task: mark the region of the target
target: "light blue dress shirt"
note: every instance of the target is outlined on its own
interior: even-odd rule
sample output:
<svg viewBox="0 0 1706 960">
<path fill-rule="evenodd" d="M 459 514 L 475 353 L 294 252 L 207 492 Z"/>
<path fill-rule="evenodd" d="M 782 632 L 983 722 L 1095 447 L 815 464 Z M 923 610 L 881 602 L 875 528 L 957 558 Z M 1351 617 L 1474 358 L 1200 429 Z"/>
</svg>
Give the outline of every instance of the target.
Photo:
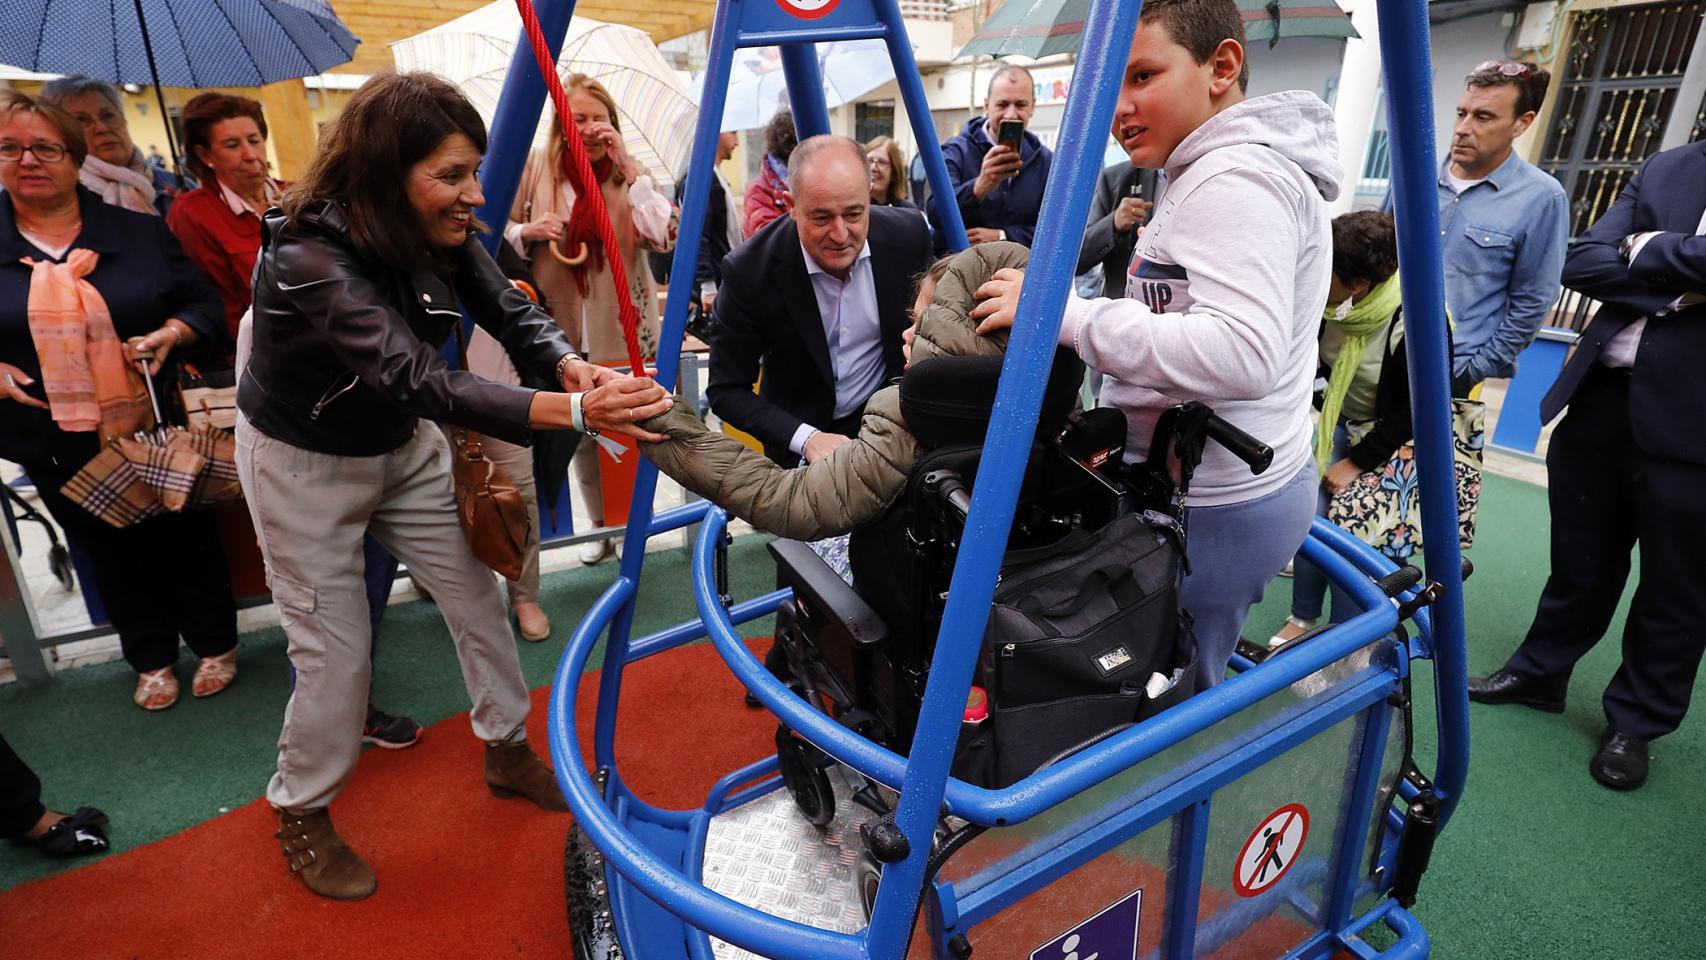
<svg viewBox="0 0 1706 960">
<path fill-rule="evenodd" d="M 871 250 L 867 240 L 850 269 L 847 281 L 843 282 L 819 266 L 802 244 L 801 248 L 823 325 L 835 382 L 836 401 L 833 416 L 838 420 L 857 411 L 881 384 L 884 367 L 878 302 L 871 262 Z M 806 442 L 818 428 L 802 423 L 790 441 L 790 449 L 802 458 Z"/>
<path fill-rule="evenodd" d="M 1515 375 L 1517 355 L 1531 343 L 1559 295 L 1569 224 L 1569 201 L 1557 180 L 1512 153 L 1496 170 L 1458 194 L 1449 181 L 1450 159 L 1443 164 L 1437 181 L 1446 303 L 1455 321 L 1453 373 L 1471 383 Z"/>
</svg>

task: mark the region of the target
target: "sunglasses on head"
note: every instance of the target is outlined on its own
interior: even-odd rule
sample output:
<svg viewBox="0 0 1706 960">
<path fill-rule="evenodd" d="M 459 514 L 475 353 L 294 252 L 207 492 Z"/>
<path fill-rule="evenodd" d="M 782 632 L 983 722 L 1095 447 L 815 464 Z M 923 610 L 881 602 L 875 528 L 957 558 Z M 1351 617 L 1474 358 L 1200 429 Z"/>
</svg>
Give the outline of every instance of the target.
<svg viewBox="0 0 1706 960">
<path fill-rule="evenodd" d="M 1524 77 L 1531 71 L 1532 65 L 1525 62 L 1502 60 L 1489 60 L 1480 64 L 1475 68 L 1475 72 L 1494 71 L 1506 77 Z"/>
</svg>

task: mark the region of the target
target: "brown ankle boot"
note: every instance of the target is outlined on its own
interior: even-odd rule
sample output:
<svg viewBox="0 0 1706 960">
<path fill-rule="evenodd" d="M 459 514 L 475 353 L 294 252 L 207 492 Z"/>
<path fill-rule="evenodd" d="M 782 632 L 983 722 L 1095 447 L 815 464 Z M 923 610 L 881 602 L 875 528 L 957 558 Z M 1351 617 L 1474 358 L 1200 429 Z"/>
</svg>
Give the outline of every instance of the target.
<svg viewBox="0 0 1706 960">
<path fill-rule="evenodd" d="M 525 741 L 494 746 L 487 744 L 484 762 L 484 778 L 493 795 L 504 798 L 520 795 L 546 811 L 566 812 L 568 808 L 550 767 L 536 756 Z"/>
<path fill-rule="evenodd" d="M 323 897 L 345 900 L 358 900 L 370 895 L 377 889 L 377 880 L 370 867 L 342 841 L 333 827 L 327 809 L 322 808 L 297 815 L 279 810 L 280 831 L 275 835 L 279 841 L 290 871 L 296 874 L 311 891 Z"/>
</svg>

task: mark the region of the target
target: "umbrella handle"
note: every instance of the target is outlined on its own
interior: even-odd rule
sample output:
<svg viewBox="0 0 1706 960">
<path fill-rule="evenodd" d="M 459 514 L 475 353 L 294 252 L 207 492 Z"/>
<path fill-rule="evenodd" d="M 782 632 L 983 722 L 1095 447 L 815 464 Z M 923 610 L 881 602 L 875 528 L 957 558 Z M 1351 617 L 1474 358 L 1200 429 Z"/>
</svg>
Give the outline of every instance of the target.
<svg viewBox="0 0 1706 960">
<path fill-rule="evenodd" d="M 582 242 L 576 256 L 572 258 L 565 255 L 559 247 L 560 240 L 553 240 L 548 243 L 549 250 L 555 258 L 564 264 L 572 267 L 581 265 L 588 259 L 589 253 L 586 243 Z"/>
</svg>

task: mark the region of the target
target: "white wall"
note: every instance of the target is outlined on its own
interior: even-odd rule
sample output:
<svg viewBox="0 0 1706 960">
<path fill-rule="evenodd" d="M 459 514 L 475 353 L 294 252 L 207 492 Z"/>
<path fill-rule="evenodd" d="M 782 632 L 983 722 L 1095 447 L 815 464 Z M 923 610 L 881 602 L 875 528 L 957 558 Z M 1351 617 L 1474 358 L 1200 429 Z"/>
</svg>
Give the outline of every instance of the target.
<svg viewBox="0 0 1706 960">
<path fill-rule="evenodd" d="M 1506 57 L 1506 42 L 1512 27 L 1504 21 L 1516 14 L 1496 12 L 1432 26 L 1432 50 L 1436 158 L 1442 156 L 1449 143 L 1454 122 L 1456 105 L 1464 90 L 1463 78 L 1478 64 L 1485 60 Z"/>
<path fill-rule="evenodd" d="M 1290 90 L 1306 90 L 1326 98 L 1329 81 L 1338 79 L 1346 42 L 1338 38 L 1283 38 L 1270 50 L 1266 41 L 1251 42 L 1247 53 L 1250 75 L 1248 95 L 1253 97 Z"/>
</svg>

